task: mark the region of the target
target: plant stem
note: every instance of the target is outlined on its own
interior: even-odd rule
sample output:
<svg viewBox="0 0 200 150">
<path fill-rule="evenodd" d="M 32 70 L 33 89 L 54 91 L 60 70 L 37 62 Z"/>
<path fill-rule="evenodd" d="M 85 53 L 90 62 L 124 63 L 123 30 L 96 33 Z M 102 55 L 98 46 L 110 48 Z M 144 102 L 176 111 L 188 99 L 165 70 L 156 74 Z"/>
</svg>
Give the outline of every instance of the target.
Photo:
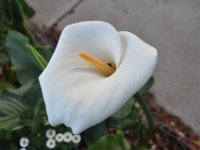
<svg viewBox="0 0 200 150">
<path fill-rule="evenodd" d="M 144 113 L 148 123 L 148 134 L 149 132 L 151 136 L 153 134 L 154 124 L 153 118 L 151 112 L 149 108 L 145 102 L 142 97 L 138 92 L 135 96 L 134 96 L 141 107 Z"/>
</svg>

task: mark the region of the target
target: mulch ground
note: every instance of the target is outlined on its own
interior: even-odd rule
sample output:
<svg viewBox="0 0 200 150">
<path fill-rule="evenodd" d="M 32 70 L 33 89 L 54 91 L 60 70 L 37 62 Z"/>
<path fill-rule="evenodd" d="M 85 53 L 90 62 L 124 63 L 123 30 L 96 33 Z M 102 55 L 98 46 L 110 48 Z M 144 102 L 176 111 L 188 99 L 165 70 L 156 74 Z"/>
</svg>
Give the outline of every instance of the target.
<svg viewBox="0 0 200 150">
<path fill-rule="evenodd" d="M 152 150 L 200 150 L 200 140 L 198 136 L 194 133 L 190 126 L 185 124 L 180 118 L 168 112 L 161 106 L 157 104 L 153 94 L 149 93 L 143 95 L 144 98 L 146 102 L 150 108 L 153 116 L 154 118 L 155 127 L 154 136 L 150 139 L 147 141 L 149 149 Z M 28 22 L 31 30 L 34 34 L 36 38 L 36 39 L 39 44 L 48 46 L 53 49 L 54 49 L 57 43 L 58 39 L 60 35 L 60 31 L 54 28 L 49 28 L 45 25 L 39 26 L 31 22 Z M 137 145 L 139 141 L 138 136 L 134 133 L 127 130 L 127 131 L 124 132 L 125 136 L 129 141 L 132 145 Z"/>
<path fill-rule="evenodd" d="M 155 126 L 155 137 L 149 140 L 148 142 L 149 146 L 157 150 L 200 150 L 200 142 L 199 138 L 193 131 L 190 126 L 185 124 L 180 118 L 168 112 L 161 106 L 157 104 L 153 95 L 149 93 L 148 93 L 144 95 L 144 98 L 150 108 L 154 118 Z"/>
</svg>

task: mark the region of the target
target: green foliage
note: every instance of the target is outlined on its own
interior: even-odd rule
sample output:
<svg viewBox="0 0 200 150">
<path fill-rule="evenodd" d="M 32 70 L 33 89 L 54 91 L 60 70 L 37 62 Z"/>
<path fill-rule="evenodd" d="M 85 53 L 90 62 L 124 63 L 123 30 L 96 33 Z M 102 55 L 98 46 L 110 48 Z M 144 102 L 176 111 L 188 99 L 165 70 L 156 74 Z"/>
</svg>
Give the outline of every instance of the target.
<svg viewBox="0 0 200 150">
<path fill-rule="evenodd" d="M 9 58 L 8 55 L 7 55 L 4 53 L 0 53 L 0 65 L 4 65 L 8 63 L 9 62 Z"/>
<path fill-rule="evenodd" d="M 0 83 L 0 150 L 10 149 L 14 150 L 19 148 L 19 139 L 23 136 L 27 136 L 31 142 L 28 148 L 32 150 L 43 149 L 48 149 L 45 145 L 46 140 L 45 136 L 45 132 L 50 126 L 46 125 L 47 117 L 40 87 L 38 80 L 38 77 L 44 69 L 52 56 L 52 51 L 48 48 L 44 46 L 36 44 L 33 36 L 28 29 L 25 23 L 27 18 L 32 17 L 35 13 L 33 9 L 27 4 L 25 0 L 0 0 L 0 67 L 6 68 L 6 72 Z M 147 150 L 143 145 L 135 147 L 130 145 L 126 138 L 122 135 L 124 130 L 134 131 L 141 135 L 140 140 L 144 141 L 153 128 L 152 118 L 148 109 L 144 102 L 141 98 L 139 94 L 146 92 L 151 88 L 154 83 L 154 79 L 152 76 L 140 91 L 125 104 L 121 109 L 106 120 L 95 126 L 90 128 L 83 132 L 81 145 L 88 148 L 90 150 Z M 58 149 L 78 150 L 80 145 L 71 143 L 60 143 L 55 147 Z M 140 107 L 144 112 L 148 122 L 148 129 L 145 128 L 137 109 L 135 108 L 136 103 L 140 103 Z M 64 126 L 59 126 L 54 129 L 58 132 L 64 133 L 66 131 L 71 131 L 70 129 Z M 114 129 L 112 133 L 107 129 Z"/>
<path fill-rule="evenodd" d="M 140 129 L 140 120 L 139 116 L 135 110 L 134 107 L 134 101 L 133 97 L 131 98 L 130 98 L 128 102 L 117 112 L 114 114 L 109 118 L 107 120 L 108 125 L 110 125 L 112 127 L 124 129 L 128 129 L 136 131 L 139 131 Z"/>
<path fill-rule="evenodd" d="M 25 0 L 19 0 L 19 6 L 21 4 L 22 9 L 22 13 L 28 18 L 30 18 L 34 16 L 35 14 L 35 13 L 34 9 L 30 6 L 28 4 Z"/>
<path fill-rule="evenodd" d="M 47 47 L 39 45 L 36 45 L 34 48 L 38 51 L 47 62 L 49 62 L 50 58 L 51 58 L 53 53 L 52 53 L 51 49 L 50 49 Z"/>
<path fill-rule="evenodd" d="M 14 30 L 18 31 L 22 33 L 28 37 L 32 45 L 33 44 L 35 43 L 35 41 L 33 37 L 30 32 L 27 28 L 25 24 L 25 20 L 24 20 L 26 16 L 30 17 L 33 16 L 34 12 L 34 10 L 23 0 L 0 0 L 1 18 L 3 26 L 6 28 L 10 28 Z"/>
<path fill-rule="evenodd" d="M 30 49 L 29 53 L 30 51 L 31 55 L 30 59 L 32 59 L 32 62 L 38 66 L 38 68 L 41 68 L 39 69 L 44 70 L 47 65 L 47 62 L 43 57 L 33 46 L 29 45 L 26 46 Z"/>
<path fill-rule="evenodd" d="M 38 77 L 41 71 L 39 69 L 33 62 L 33 59 L 35 58 L 30 59 L 32 56 L 30 52 L 30 48 L 29 48 L 25 45 L 29 44 L 29 41 L 27 37 L 20 33 L 15 31 L 9 30 L 6 40 L 6 44 L 8 49 L 8 52 L 10 56 L 15 69 L 17 74 L 18 80 L 19 80 L 21 84 L 25 83 L 30 80 L 34 78 Z"/>
<path fill-rule="evenodd" d="M 21 84 L 22 84 L 34 78 L 37 78 L 41 72 L 46 66 L 47 65 L 47 61 L 45 59 L 33 46 L 29 44 L 29 39 L 20 33 L 15 31 L 9 30 L 6 40 L 8 51 L 15 69 L 19 80 Z M 50 54 L 46 49 L 42 48 L 44 49 L 40 49 L 45 57 L 49 57 Z"/>
<path fill-rule="evenodd" d="M 99 141 L 94 144 L 90 146 L 89 146 L 88 150 L 131 150 L 131 147 L 127 140 L 121 135 L 108 135 L 103 137 L 99 140 Z"/>
<path fill-rule="evenodd" d="M 154 82 L 154 77 L 150 77 L 148 81 L 146 83 L 139 91 L 140 93 L 144 93 L 150 90 L 153 85 L 154 85 L 155 81 Z"/>
<path fill-rule="evenodd" d="M 88 146 L 95 143 L 96 142 L 103 136 L 107 135 L 108 133 L 107 131 L 105 122 L 103 122 L 95 126 L 90 128 L 84 132 L 84 136 L 86 143 Z"/>
<path fill-rule="evenodd" d="M 10 88 L 15 88 L 13 84 L 10 83 L 5 81 L 1 81 L 3 82 L 0 82 L 0 90 L 2 90 Z"/>
<path fill-rule="evenodd" d="M 141 131 L 141 135 L 143 142 L 146 142 L 147 138 L 153 135 L 154 123 L 152 115 L 150 110 L 140 94 L 138 93 L 137 92 L 134 96 L 137 101 L 141 107 L 145 115 L 145 117 L 148 123 L 148 127 L 147 129 L 145 128 L 140 128 L 142 129 Z"/>
<path fill-rule="evenodd" d="M 18 125 L 20 120 L 19 120 L 18 116 L 23 109 L 24 109 L 24 105 L 17 100 L 13 98 L 9 97 L 10 98 L 1 99 L 0 102 L 0 129 L 15 129 L 20 127 Z"/>
<path fill-rule="evenodd" d="M 32 80 L 30 81 L 19 88 L 17 89 L 11 88 L 13 89 L 6 89 L 2 91 L 1 90 L 0 101 L 0 129 L 4 129 L 9 130 L 9 129 L 14 130 L 19 129 L 28 123 L 24 121 L 30 121 L 30 119 L 35 119 L 38 112 L 39 107 L 37 107 L 37 103 L 41 101 L 41 94 L 38 81 L 36 80 Z"/>
<path fill-rule="evenodd" d="M 148 150 L 145 146 L 139 145 L 141 146 L 136 146 L 136 147 L 132 149 L 134 150 Z"/>
<path fill-rule="evenodd" d="M 17 89 L 7 89 L 3 91 L 3 96 L 5 95 L 11 97 L 15 97 L 13 98 L 18 99 L 22 102 L 27 106 L 32 107 L 36 105 L 37 101 L 41 99 L 42 97 L 41 91 L 39 83 L 37 79 L 32 79 L 34 80 L 31 80 L 19 88 Z"/>
</svg>

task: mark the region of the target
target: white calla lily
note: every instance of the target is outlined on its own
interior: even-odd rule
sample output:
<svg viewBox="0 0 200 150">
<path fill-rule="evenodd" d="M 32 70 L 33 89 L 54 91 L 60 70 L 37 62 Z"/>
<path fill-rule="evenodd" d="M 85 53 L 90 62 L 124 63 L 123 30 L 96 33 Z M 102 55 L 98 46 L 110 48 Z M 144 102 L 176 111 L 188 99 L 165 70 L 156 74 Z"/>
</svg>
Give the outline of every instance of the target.
<svg viewBox="0 0 200 150">
<path fill-rule="evenodd" d="M 86 129 L 99 123 L 110 116 L 126 103 L 129 98 L 133 95 L 145 84 L 152 74 L 157 60 L 157 53 L 156 49 L 144 42 L 132 33 L 123 31 L 117 32 L 114 27 L 107 23 L 98 21 L 91 21 L 87 22 L 82 22 L 66 26 L 62 33 L 55 51 L 48 65 L 39 78 L 50 124 L 54 126 L 64 123 L 67 126 L 72 128 L 74 134 L 78 134 Z M 106 64 L 110 63 L 116 67 L 116 71 L 110 76 L 106 76 L 101 73 L 98 68 L 81 58 L 78 53 L 85 52 Z"/>
</svg>

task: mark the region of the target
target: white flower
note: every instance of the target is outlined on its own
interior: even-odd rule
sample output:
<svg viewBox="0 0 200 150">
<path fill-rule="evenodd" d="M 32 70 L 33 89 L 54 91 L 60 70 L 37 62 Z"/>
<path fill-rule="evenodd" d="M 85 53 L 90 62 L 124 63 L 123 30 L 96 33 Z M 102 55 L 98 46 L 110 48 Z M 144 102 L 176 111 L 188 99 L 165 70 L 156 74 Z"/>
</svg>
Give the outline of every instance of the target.
<svg viewBox="0 0 200 150">
<path fill-rule="evenodd" d="M 20 148 L 20 150 L 26 150 L 26 148 Z"/>
<path fill-rule="evenodd" d="M 78 134 L 88 128 L 101 122 L 110 116 L 125 104 L 129 98 L 137 92 L 148 80 L 152 74 L 157 60 L 157 53 L 156 49 L 144 42 L 132 33 L 124 31 L 117 32 L 114 27 L 107 23 L 96 21 L 90 21 L 88 22 L 82 22 L 66 26 L 62 33 L 54 53 L 48 65 L 40 76 L 39 78 L 50 124 L 54 126 L 64 123 L 67 126 L 72 128 L 74 134 Z M 85 52 L 101 61 L 96 61 L 79 52 Z M 106 64 L 110 64 L 114 67 L 112 68 Z M 107 72 L 114 72 L 112 75 Z M 104 62 L 104 66 L 99 62 Z M 111 71 L 107 71 L 109 67 Z"/>
<path fill-rule="evenodd" d="M 55 148 L 56 144 L 55 140 L 53 139 L 48 139 L 46 143 L 47 148 L 51 149 Z"/>
<path fill-rule="evenodd" d="M 81 140 L 81 136 L 79 135 L 73 135 L 72 141 L 74 141 L 72 142 L 76 144 L 79 143 Z"/>
<path fill-rule="evenodd" d="M 28 146 L 29 144 L 29 139 L 25 137 L 22 137 L 20 140 L 20 146 L 24 148 Z"/>
<path fill-rule="evenodd" d="M 56 133 L 56 131 L 52 129 L 48 129 L 46 132 L 46 136 L 47 138 L 51 138 L 55 137 Z"/>
<path fill-rule="evenodd" d="M 55 140 L 58 142 L 62 142 L 64 138 L 64 135 L 62 133 L 58 133 L 57 135 L 56 133 Z"/>
<path fill-rule="evenodd" d="M 70 132 L 66 132 L 63 136 L 63 140 L 67 143 L 71 142 L 73 136 L 72 135 Z"/>
</svg>

